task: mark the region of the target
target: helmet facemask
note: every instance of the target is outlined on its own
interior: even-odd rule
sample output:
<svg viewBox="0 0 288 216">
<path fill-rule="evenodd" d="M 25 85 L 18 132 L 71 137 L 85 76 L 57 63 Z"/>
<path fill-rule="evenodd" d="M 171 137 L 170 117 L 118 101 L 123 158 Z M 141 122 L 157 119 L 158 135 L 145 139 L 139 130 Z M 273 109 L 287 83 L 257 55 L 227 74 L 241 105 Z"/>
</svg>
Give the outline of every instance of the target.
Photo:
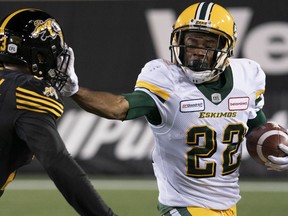
<svg viewBox="0 0 288 216">
<path fill-rule="evenodd" d="M 214 78 L 224 71 L 228 63 L 228 59 L 231 55 L 231 50 L 232 44 L 229 44 L 228 40 L 223 36 L 219 34 L 219 35 L 205 31 L 187 30 L 178 30 L 173 31 L 171 38 L 171 47 L 170 45 L 171 53 L 171 61 L 175 63 L 182 68 L 184 72 L 193 83 L 198 84 L 212 80 Z M 186 33 L 198 33 L 216 38 L 213 40 L 217 40 L 217 45 L 214 47 L 206 47 L 194 45 L 188 45 L 184 43 L 184 38 Z M 186 53 L 189 53 L 189 49 L 192 53 L 195 49 L 202 54 L 194 58 L 188 58 Z"/>
<path fill-rule="evenodd" d="M 68 67 L 70 60 L 70 54 L 69 54 L 67 49 L 64 49 L 62 53 L 57 57 L 57 68 L 52 71 L 48 71 L 49 76 L 51 77 L 51 81 L 52 85 L 56 87 L 59 91 L 63 88 L 67 81 L 67 80 L 69 77 L 67 74 Z M 55 75 L 55 76 L 53 75 L 54 73 Z"/>
<path fill-rule="evenodd" d="M 56 52 L 51 51 L 52 49 L 53 51 L 53 45 L 51 49 L 51 50 L 44 49 L 38 48 L 33 47 L 31 50 L 32 55 L 31 60 L 31 67 L 33 75 L 40 77 L 43 77 L 43 79 L 47 80 L 50 84 L 58 90 L 60 91 L 64 86 L 68 78 L 67 71 L 68 64 L 70 60 L 70 56 L 67 51 L 67 49 L 63 49 L 59 54 Z"/>
</svg>

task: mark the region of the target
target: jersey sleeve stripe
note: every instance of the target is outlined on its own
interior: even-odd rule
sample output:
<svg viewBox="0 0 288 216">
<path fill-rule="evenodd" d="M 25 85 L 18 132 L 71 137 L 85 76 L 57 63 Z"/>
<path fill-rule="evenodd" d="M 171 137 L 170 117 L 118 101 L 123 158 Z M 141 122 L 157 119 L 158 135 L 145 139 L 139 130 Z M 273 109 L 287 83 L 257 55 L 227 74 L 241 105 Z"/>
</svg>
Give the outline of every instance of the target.
<svg viewBox="0 0 288 216">
<path fill-rule="evenodd" d="M 64 106 L 62 104 L 55 100 L 51 98 L 46 97 L 33 91 L 29 90 L 19 87 L 15 90 L 17 90 L 17 92 L 25 94 L 31 96 L 35 98 L 39 98 L 43 99 L 47 101 L 49 101 L 53 103 L 59 107 L 59 108 L 64 109 Z"/>
<path fill-rule="evenodd" d="M 4 79 L 0 79 L 0 85 L 6 80 Z"/>
<path fill-rule="evenodd" d="M 35 108 L 28 107 L 19 105 L 17 105 L 17 109 L 25 110 L 41 113 L 49 113 L 47 111 L 35 109 Z M 55 115 L 58 117 L 61 117 L 59 116 Z"/>
<path fill-rule="evenodd" d="M 16 103 L 17 103 L 16 107 L 19 109 L 33 110 L 33 111 L 45 113 L 45 112 L 48 113 L 48 112 L 52 113 L 56 116 L 59 117 L 63 114 L 63 110 L 61 111 L 60 112 L 52 108 L 49 108 L 45 106 L 41 106 L 41 105 L 36 103 L 30 102 L 26 100 L 16 99 Z"/>
<path fill-rule="evenodd" d="M 57 117 L 59 117 L 63 114 L 64 110 L 64 108 L 62 104 L 51 98 L 46 97 L 32 91 L 18 87 L 16 90 L 16 105 L 17 109 L 22 109 L 43 113 L 49 113 L 53 114 Z"/>
<path fill-rule="evenodd" d="M 261 90 L 257 92 L 256 93 L 256 100 L 260 95 L 264 94 L 265 90 Z"/>
<path fill-rule="evenodd" d="M 145 81 L 137 81 L 136 83 L 136 87 L 141 87 L 145 88 L 149 90 L 155 94 L 159 96 L 165 100 L 168 100 L 170 96 L 170 94 L 162 89 L 152 84 Z"/>
<path fill-rule="evenodd" d="M 16 93 L 16 96 L 17 100 L 15 101 L 19 100 L 23 101 L 27 101 L 27 103 L 31 103 L 34 102 L 35 107 L 46 106 L 48 106 L 58 111 L 59 112 L 63 112 L 63 108 L 56 105 L 48 101 L 41 99 L 33 97 L 32 97 L 18 93 Z"/>
</svg>

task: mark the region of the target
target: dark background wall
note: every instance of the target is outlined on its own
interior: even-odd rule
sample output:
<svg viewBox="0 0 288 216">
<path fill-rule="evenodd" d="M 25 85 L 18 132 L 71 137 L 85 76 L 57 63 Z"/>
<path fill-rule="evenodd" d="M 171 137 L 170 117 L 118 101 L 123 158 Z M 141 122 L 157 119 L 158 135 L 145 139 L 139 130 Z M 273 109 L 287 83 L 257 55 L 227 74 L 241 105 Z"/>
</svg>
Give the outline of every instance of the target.
<svg viewBox="0 0 288 216">
<path fill-rule="evenodd" d="M 76 60 L 75 66 L 81 85 L 94 89 L 119 93 L 133 91 L 134 84 L 138 74 L 145 63 L 150 60 L 161 57 L 169 58 L 169 38 L 172 24 L 181 11 L 189 5 L 196 2 L 187 0 L 139 1 L 0 1 L 0 13 L 2 17 L 14 10 L 29 7 L 44 9 L 58 20 L 62 28 L 67 43 L 74 49 Z M 59 130 L 71 153 L 87 171 L 92 174 L 131 175 L 152 175 L 150 155 L 153 146 L 153 139 L 143 119 L 123 123 L 101 119 L 81 111 L 77 105 L 69 99 L 65 99 L 66 111 L 63 117 L 59 122 Z M 235 18 L 239 30 L 237 47 L 235 51 L 235 57 L 244 57 L 253 59 L 261 64 L 267 75 L 266 105 L 264 110 L 270 120 L 275 120 L 287 128 L 288 88 L 288 14 L 286 4 L 283 0 L 266 1 L 248 0 L 225 0 L 216 2 L 228 8 Z M 287 175 L 267 171 L 249 158 L 244 147 L 243 163 L 241 169 L 242 175 L 256 177 L 286 176 Z M 36 160 L 29 166 L 23 168 L 23 172 L 42 172 Z"/>
</svg>

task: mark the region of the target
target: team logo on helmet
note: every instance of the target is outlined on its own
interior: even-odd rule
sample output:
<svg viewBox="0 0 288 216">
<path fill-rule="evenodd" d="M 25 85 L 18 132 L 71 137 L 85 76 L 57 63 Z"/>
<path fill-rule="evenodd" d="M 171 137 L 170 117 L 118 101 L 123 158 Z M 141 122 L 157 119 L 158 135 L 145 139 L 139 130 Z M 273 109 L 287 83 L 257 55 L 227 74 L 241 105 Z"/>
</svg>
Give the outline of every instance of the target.
<svg viewBox="0 0 288 216">
<path fill-rule="evenodd" d="M 64 42 L 63 35 L 60 27 L 58 23 L 53 19 L 50 18 L 44 21 L 42 20 L 38 20 L 34 21 L 35 28 L 33 32 L 31 34 L 33 38 L 37 38 L 41 36 L 41 40 L 44 41 L 45 41 L 49 38 L 55 39 L 58 35 L 60 37 L 61 43 L 62 48 L 64 44 Z"/>
<path fill-rule="evenodd" d="M 194 26 L 198 27 L 202 27 L 203 26 L 208 28 L 212 27 L 212 23 L 211 20 L 204 20 L 196 19 L 192 19 L 190 22 L 190 27 L 194 27 Z"/>
</svg>

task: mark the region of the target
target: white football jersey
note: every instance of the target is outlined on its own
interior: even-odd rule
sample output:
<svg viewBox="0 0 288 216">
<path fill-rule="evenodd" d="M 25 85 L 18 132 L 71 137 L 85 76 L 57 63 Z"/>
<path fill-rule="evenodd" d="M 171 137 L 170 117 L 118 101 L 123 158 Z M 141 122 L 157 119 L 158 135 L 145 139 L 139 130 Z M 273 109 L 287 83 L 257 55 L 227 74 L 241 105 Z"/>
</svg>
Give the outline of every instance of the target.
<svg viewBox="0 0 288 216">
<path fill-rule="evenodd" d="M 246 59 L 230 59 L 230 65 L 225 71 L 226 84 L 219 90 L 205 87 L 205 85 L 194 85 L 184 74 L 180 67 L 161 59 L 157 59 L 147 63 L 138 77 L 135 89 L 146 92 L 156 101 L 163 122 L 157 126 L 150 124 L 154 135 L 156 144 L 153 153 L 153 165 L 159 191 L 159 202 L 167 206 L 178 207 L 196 206 L 220 210 L 229 208 L 236 204 L 240 198 L 238 180 L 242 146 L 245 135 L 248 129 L 247 121 L 256 117 L 256 112 L 264 106 L 263 94 L 265 90 L 265 74 L 256 62 Z"/>
</svg>

